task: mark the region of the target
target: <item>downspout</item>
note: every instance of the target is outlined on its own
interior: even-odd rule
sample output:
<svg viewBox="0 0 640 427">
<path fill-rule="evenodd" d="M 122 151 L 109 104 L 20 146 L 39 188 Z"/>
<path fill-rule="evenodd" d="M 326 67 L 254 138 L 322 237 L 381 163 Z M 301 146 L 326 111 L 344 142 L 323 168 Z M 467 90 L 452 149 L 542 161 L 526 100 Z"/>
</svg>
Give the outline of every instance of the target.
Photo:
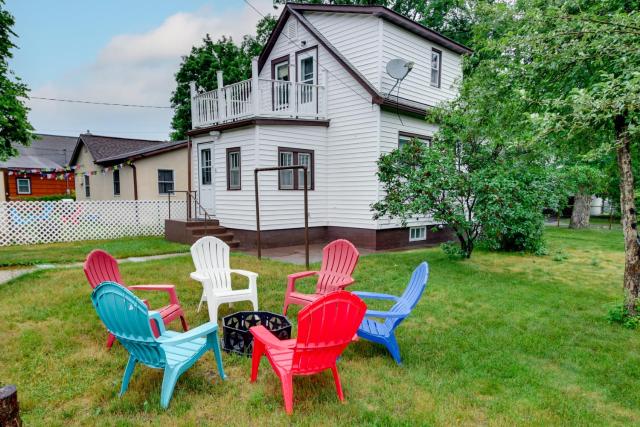
<svg viewBox="0 0 640 427">
<path fill-rule="evenodd" d="M 136 167 L 134 163 L 130 163 L 132 164 L 130 165 L 133 170 L 133 178 L 134 196 L 134 200 L 138 200 L 138 194 L 137 175 L 137 171 Z"/>
<path fill-rule="evenodd" d="M 191 137 L 192 136 L 188 135 L 188 142 L 187 147 L 188 153 L 188 166 L 187 170 L 188 174 L 187 191 L 186 203 L 187 201 L 187 219 L 191 219 L 191 199 L 192 177 L 192 152 L 191 154 L 192 146 L 192 142 Z"/>
</svg>

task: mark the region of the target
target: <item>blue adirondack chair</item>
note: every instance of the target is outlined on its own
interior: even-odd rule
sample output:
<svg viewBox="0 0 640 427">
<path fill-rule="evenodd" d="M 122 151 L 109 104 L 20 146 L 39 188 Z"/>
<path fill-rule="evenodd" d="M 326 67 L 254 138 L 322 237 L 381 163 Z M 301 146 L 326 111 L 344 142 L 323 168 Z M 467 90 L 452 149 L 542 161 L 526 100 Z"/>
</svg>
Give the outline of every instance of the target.
<svg viewBox="0 0 640 427">
<path fill-rule="evenodd" d="M 388 311 L 367 310 L 364 319 L 357 332 L 358 336 L 364 339 L 377 343 L 385 345 L 398 365 L 401 364 L 400 350 L 395 335 L 395 331 L 402 321 L 407 317 L 418 302 L 426 286 L 429 274 L 429 268 L 427 262 L 422 262 L 412 273 L 411 279 L 402 296 L 398 297 L 392 295 L 366 292 L 352 292 L 363 299 L 375 299 L 396 301 L 393 307 Z M 382 322 L 374 319 L 382 319 Z"/>
<path fill-rule="evenodd" d="M 209 322 L 183 333 L 165 330 L 164 323 L 158 312 L 148 310 L 147 306 L 128 289 L 114 282 L 103 282 L 95 288 L 91 296 L 93 304 L 99 316 L 107 328 L 130 353 L 121 386 L 120 396 L 126 391 L 135 366 L 139 362 L 151 367 L 164 370 L 161 397 L 162 408 L 167 408 L 177 381 L 181 374 L 189 368 L 209 349 L 213 350 L 220 376 L 225 379 L 218 339 L 216 323 Z M 156 338 L 150 325 L 151 320 L 155 322 L 160 335 Z"/>
</svg>

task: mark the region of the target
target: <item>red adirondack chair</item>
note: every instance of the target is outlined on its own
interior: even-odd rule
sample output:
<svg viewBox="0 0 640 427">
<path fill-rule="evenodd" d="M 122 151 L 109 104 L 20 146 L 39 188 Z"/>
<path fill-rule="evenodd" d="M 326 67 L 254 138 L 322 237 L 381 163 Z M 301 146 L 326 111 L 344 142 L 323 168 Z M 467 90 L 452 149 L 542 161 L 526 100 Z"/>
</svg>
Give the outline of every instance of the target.
<svg viewBox="0 0 640 427">
<path fill-rule="evenodd" d="M 346 291 L 337 291 L 320 297 L 300 311 L 298 318 L 298 339 L 280 340 L 262 325 L 249 328 L 254 338 L 254 346 L 252 360 L 251 383 L 256 381 L 262 354 L 266 355 L 275 372 L 281 380 L 286 412 L 290 415 L 293 411 L 293 376 L 316 374 L 327 369 L 332 369 L 337 393 L 340 400 L 345 400 L 336 363 L 339 356 L 352 340 L 365 315 L 366 305 L 360 298 Z"/>
<path fill-rule="evenodd" d="M 283 310 L 285 315 L 290 304 L 306 305 L 314 301 L 321 296 L 337 290 L 342 290 L 347 286 L 353 284 L 354 280 L 351 276 L 356 266 L 360 254 L 352 243 L 343 239 L 339 239 L 330 243 L 323 248 L 323 258 L 320 271 L 310 271 L 295 273 L 288 276 L 288 281 Z M 312 276 L 317 274 L 318 278 L 316 285 L 316 289 L 314 294 L 306 294 L 296 291 L 295 286 L 296 279 Z"/>
<path fill-rule="evenodd" d="M 162 318 L 165 325 L 178 318 L 180 318 L 184 332 L 188 330 L 188 325 L 176 293 L 174 285 L 161 284 L 159 285 L 138 285 L 128 286 L 124 285 L 118 266 L 117 262 L 111 255 L 104 251 L 100 250 L 93 250 L 87 257 L 83 267 L 86 276 L 92 288 L 96 287 L 101 283 L 107 281 L 118 283 L 126 287 L 131 290 L 160 291 L 168 293 L 169 299 L 169 304 L 156 310 Z M 110 333 L 107 342 L 107 349 L 111 348 L 116 338 Z M 157 336 L 158 334 L 157 327 L 152 322 L 152 328 Z"/>
</svg>

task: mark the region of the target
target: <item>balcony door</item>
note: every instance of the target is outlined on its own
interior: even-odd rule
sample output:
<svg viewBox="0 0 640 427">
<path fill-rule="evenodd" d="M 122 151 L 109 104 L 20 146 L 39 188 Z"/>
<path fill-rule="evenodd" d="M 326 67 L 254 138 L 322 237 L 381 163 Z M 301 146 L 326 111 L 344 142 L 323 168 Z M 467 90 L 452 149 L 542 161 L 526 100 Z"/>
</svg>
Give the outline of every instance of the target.
<svg viewBox="0 0 640 427">
<path fill-rule="evenodd" d="M 318 73 L 317 60 L 317 47 L 312 47 L 300 52 L 296 53 L 297 63 L 297 90 L 298 112 L 302 115 L 306 114 L 315 115 L 317 112 L 318 101 L 317 96 Z"/>
<path fill-rule="evenodd" d="M 213 160 L 214 156 L 214 150 L 213 143 L 203 143 L 198 145 L 198 178 L 199 182 L 198 189 L 198 200 L 202 208 L 196 208 L 195 211 L 200 216 L 204 216 L 203 208 L 207 214 L 212 215 L 215 213 L 214 170 L 214 164 Z"/>
<path fill-rule="evenodd" d="M 272 90 L 273 96 L 273 107 L 274 111 L 279 111 L 288 110 L 289 106 L 290 81 L 289 70 L 289 60 L 287 59 L 273 64 L 273 86 Z"/>
</svg>

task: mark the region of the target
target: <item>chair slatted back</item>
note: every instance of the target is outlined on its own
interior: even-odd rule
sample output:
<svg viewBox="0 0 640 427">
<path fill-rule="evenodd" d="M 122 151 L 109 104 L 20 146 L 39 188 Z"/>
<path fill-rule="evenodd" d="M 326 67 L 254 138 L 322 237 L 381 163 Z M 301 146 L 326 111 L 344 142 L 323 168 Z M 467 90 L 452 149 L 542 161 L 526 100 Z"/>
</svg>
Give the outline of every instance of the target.
<svg viewBox="0 0 640 427">
<path fill-rule="evenodd" d="M 429 267 L 427 262 L 422 262 L 413 272 L 410 280 L 399 300 L 389 311 L 393 312 L 410 311 L 416 306 L 422 295 L 426 287 L 429 275 Z M 385 323 L 391 330 L 397 327 L 406 317 L 401 318 L 387 319 Z"/>
<path fill-rule="evenodd" d="M 334 284 L 342 282 L 345 276 L 350 277 L 354 271 L 359 258 L 359 252 L 351 242 L 343 239 L 339 239 L 330 243 L 323 248 L 323 257 L 316 287 L 316 294 L 325 294 L 336 290 Z"/>
<path fill-rule="evenodd" d="M 338 291 L 322 296 L 301 310 L 298 316 L 298 335 L 294 353 L 292 369 L 294 373 L 311 373 L 332 367 L 339 356 L 352 340 L 365 315 L 367 305 L 355 295 L 345 291 Z"/>
<path fill-rule="evenodd" d="M 191 247 L 192 258 L 197 272 L 206 276 L 211 282 L 213 289 L 220 290 L 231 290 L 230 259 L 229 261 L 230 248 L 224 241 L 212 236 L 205 236 L 196 241 Z"/>
<path fill-rule="evenodd" d="M 100 318 L 107 328 L 135 358 L 149 366 L 159 368 L 165 367 L 166 357 L 164 351 L 157 342 L 150 324 L 150 319 L 147 306 L 129 290 L 117 283 L 108 281 L 100 284 L 94 289 L 91 296 L 93 304 Z M 156 322 L 162 335 L 164 331 L 164 326 L 162 322 Z"/>
<path fill-rule="evenodd" d="M 92 288 L 94 288 L 103 282 L 108 281 L 114 282 L 122 284 L 123 282 L 118 266 L 117 260 L 103 250 L 95 249 L 88 255 L 83 267 L 86 276 Z"/>
</svg>

